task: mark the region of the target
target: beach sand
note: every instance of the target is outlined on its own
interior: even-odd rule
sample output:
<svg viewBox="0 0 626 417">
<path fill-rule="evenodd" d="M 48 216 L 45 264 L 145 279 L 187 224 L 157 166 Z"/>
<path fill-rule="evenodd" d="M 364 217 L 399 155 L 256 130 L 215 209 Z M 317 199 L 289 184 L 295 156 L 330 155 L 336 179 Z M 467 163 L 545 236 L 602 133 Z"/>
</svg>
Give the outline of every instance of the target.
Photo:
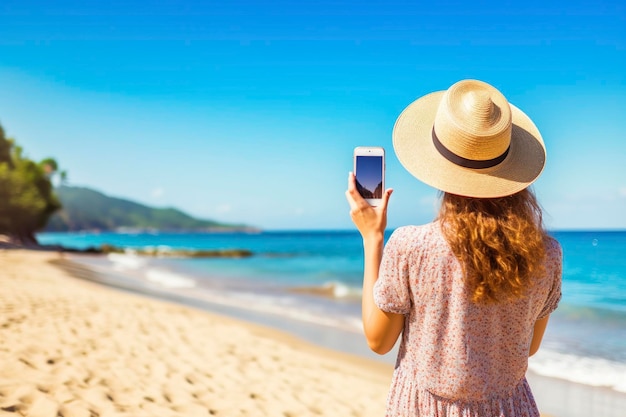
<svg viewBox="0 0 626 417">
<path fill-rule="evenodd" d="M 382 361 L 333 349 L 323 348 L 279 330 L 224 315 L 174 303 L 136 294 L 91 282 L 103 278 L 88 269 L 71 262 L 62 254 L 49 251 L 4 250 L 0 248 L 0 416 L 67 417 L 131 416 L 135 417 L 202 416 L 272 416 L 283 417 L 326 416 L 382 416 L 393 368 L 391 357 L 384 357 Z M 544 417 L 621 417 L 626 406 L 626 395 L 601 387 L 591 387 L 528 373 L 528 378 Z"/>
<path fill-rule="evenodd" d="M 54 252 L 15 250 L 0 250 L 0 416 L 66 417 L 125 416 L 212 416 L 382 416 L 392 371 L 391 365 L 317 347 L 275 330 L 183 306 L 123 292 L 74 278 L 49 262 L 63 256 Z"/>
</svg>

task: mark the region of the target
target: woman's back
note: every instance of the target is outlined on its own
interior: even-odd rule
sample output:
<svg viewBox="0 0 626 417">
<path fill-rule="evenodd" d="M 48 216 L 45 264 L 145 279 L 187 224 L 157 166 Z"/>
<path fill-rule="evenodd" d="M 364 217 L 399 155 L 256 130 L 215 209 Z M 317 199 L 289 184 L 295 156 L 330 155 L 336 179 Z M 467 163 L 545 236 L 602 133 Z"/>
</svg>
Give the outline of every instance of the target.
<svg viewBox="0 0 626 417">
<path fill-rule="evenodd" d="M 396 121 L 392 137 L 395 154 L 405 169 L 421 181 L 443 192 L 442 204 L 436 222 L 420 227 L 410 226 L 396 230 L 385 246 L 384 239 L 391 188 L 384 191 L 380 206 L 372 208 L 358 192 L 354 175 L 349 175 L 347 196 L 351 217 L 363 237 L 364 259 L 362 315 L 364 332 L 370 348 L 381 355 L 388 352 L 402 333 L 402 342 L 388 402 L 387 416 L 479 417 L 538 416 L 538 411 L 525 377 L 528 357 L 538 349 L 550 315 L 560 300 L 561 252 L 558 243 L 547 235 L 543 227 L 541 209 L 529 187 L 540 175 L 545 165 L 546 153 L 542 136 L 528 115 L 513 105 L 493 86 L 478 80 L 461 80 L 444 91 L 436 91 L 418 98 L 405 108 Z"/>
<path fill-rule="evenodd" d="M 544 275 L 534 278 L 524 296 L 514 301 L 504 301 L 496 303 L 476 303 L 471 300 L 471 292 L 461 266 L 442 233 L 439 221 L 422 226 L 408 226 L 396 230 L 385 247 L 378 280 L 374 289 L 375 302 L 381 310 L 405 315 L 405 324 L 395 373 L 389 399 L 390 410 L 396 409 L 394 415 L 418 415 L 415 410 L 408 410 L 403 407 L 468 407 L 481 415 L 480 409 L 488 405 L 496 407 L 519 404 L 513 408 L 536 409 L 535 404 L 524 404 L 533 397 L 526 395 L 526 384 L 524 378 L 534 323 L 555 309 L 560 297 L 560 276 L 561 252 L 558 243 L 552 239 L 547 242 Z M 410 400 L 406 397 L 416 395 L 427 398 Z"/>
</svg>

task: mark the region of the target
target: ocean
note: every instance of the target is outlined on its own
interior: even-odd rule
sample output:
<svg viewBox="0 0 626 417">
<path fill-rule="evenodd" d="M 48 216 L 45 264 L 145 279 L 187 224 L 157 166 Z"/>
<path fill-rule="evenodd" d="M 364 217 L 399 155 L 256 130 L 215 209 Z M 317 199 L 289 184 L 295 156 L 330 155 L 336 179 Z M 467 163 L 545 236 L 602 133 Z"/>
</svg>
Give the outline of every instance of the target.
<svg viewBox="0 0 626 417">
<path fill-rule="evenodd" d="M 363 259 L 361 241 L 357 231 L 290 231 L 285 232 L 235 233 L 44 233 L 37 235 L 41 244 L 56 244 L 79 249 L 108 244 L 129 249 L 126 254 L 110 254 L 106 256 L 77 256 L 72 258 L 100 272 L 114 285 L 144 291 L 175 295 L 178 299 L 197 305 L 204 303 L 247 312 L 249 316 L 266 317 L 264 322 L 281 327 L 283 318 L 307 326 L 313 325 L 356 335 L 361 335 L 360 302 Z M 537 374 L 626 393 L 626 255 L 626 231 L 558 231 L 551 234 L 561 243 L 564 255 L 563 276 L 563 297 L 559 307 L 551 317 L 540 351 L 529 360 L 529 368 Z M 195 258 L 141 257 L 133 254 L 133 249 L 149 247 L 165 251 L 169 249 L 246 249 L 254 252 L 252 257 L 238 259 L 221 258 L 199 259 Z"/>
</svg>

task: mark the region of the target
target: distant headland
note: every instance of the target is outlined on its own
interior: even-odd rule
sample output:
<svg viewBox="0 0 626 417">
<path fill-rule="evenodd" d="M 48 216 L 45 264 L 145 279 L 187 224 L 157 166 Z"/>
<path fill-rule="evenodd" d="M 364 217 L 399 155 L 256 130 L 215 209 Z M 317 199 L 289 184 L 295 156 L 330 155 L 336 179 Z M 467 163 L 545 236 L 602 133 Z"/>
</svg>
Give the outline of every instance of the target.
<svg viewBox="0 0 626 417">
<path fill-rule="evenodd" d="M 138 232 L 162 231 L 177 232 L 259 232 L 260 229 L 247 225 L 222 223 L 214 220 L 200 219 L 195 218 L 175 208 L 153 208 L 130 200 L 108 196 L 91 188 L 62 185 L 56 188 L 55 192 L 61 202 L 62 208 L 51 216 L 44 231 L 49 232 L 95 231 Z"/>
</svg>

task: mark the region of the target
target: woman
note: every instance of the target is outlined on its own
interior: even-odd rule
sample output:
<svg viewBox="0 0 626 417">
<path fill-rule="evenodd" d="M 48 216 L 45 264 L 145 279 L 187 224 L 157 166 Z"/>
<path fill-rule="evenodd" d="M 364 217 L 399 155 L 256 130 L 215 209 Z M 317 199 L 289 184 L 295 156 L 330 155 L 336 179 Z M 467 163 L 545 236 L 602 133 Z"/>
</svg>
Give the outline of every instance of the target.
<svg viewBox="0 0 626 417">
<path fill-rule="evenodd" d="M 525 376 L 528 359 L 538 349 L 551 312 L 556 308 L 561 296 L 561 249 L 557 242 L 548 236 L 543 227 L 540 207 L 528 187 L 538 178 L 545 164 L 545 148 L 540 134 L 533 122 L 520 110 L 509 104 L 500 92 L 488 84 L 474 80 L 463 80 L 446 90 L 427 95 L 410 104 L 399 117 L 393 131 L 394 150 L 402 165 L 418 179 L 442 191 L 442 203 L 436 220 L 426 225 L 404 227 L 396 229 L 383 249 L 387 207 L 392 190 L 386 190 L 380 207 L 370 207 L 357 192 L 353 173 L 349 177 L 347 196 L 353 221 L 362 235 L 365 255 L 362 309 L 364 331 L 370 348 L 381 355 L 391 350 L 402 332 L 402 338 L 387 404 L 387 416 L 540 416 Z"/>
</svg>

